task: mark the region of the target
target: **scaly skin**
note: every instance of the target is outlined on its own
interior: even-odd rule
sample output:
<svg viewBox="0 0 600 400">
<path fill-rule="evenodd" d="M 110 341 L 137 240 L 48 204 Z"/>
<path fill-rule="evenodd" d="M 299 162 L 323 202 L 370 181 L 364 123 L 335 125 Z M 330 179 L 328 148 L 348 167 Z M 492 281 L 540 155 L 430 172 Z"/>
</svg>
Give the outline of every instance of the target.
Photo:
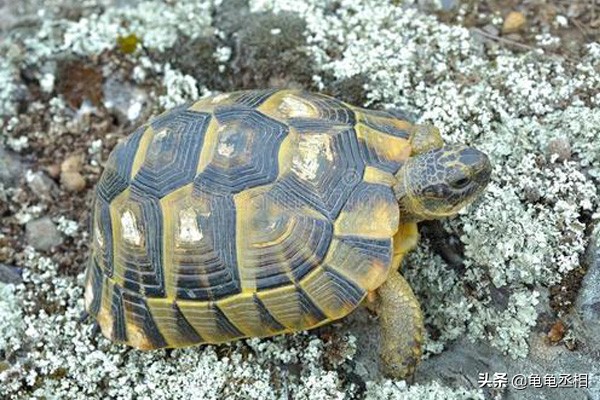
<svg viewBox="0 0 600 400">
<path fill-rule="evenodd" d="M 423 316 L 418 301 L 408 283 L 398 272 L 392 271 L 387 279 L 378 290 L 379 298 L 376 308 L 380 318 L 381 340 L 380 355 L 382 363 L 383 371 L 387 376 L 397 379 L 403 379 L 413 374 L 422 354 L 421 347 L 423 342 L 424 326 Z"/>
<path fill-rule="evenodd" d="M 428 151 L 440 148 L 444 146 L 443 140 L 439 131 L 436 127 L 429 125 L 414 125 L 413 130 L 410 136 L 409 142 L 412 149 L 411 155 L 422 154 Z"/>
<path fill-rule="evenodd" d="M 396 175 L 397 182 L 394 188 L 400 208 L 402 225 L 394 239 L 394 262 L 398 270 L 405 254 L 414 247 L 418 239 L 417 222 L 451 216 L 475 199 L 484 189 L 489 181 L 491 170 L 491 165 L 486 155 L 472 148 L 460 145 L 445 146 L 437 129 L 427 125 L 415 125 L 410 140 L 412 156 Z M 392 378 L 403 379 L 414 374 L 416 367 L 420 360 L 424 331 L 424 321 L 419 303 L 408 283 L 398 272 L 392 271 L 385 282 L 377 289 L 378 299 L 368 307 L 375 311 L 380 317 L 381 341 L 380 355 L 384 374 Z"/>
</svg>

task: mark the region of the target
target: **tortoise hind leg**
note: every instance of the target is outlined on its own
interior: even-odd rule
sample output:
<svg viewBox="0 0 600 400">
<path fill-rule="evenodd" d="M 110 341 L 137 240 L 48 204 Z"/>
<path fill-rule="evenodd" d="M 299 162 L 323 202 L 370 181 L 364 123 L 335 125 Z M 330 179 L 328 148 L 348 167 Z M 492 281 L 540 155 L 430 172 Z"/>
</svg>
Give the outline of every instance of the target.
<svg viewBox="0 0 600 400">
<path fill-rule="evenodd" d="M 421 347 L 423 342 L 424 326 L 423 316 L 418 301 L 406 280 L 397 271 L 392 271 L 387 279 L 378 290 L 379 300 L 376 307 L 380 318 L 381 336 L 381 342 L 380 353 L 384 374 L 392 378 L 403 379 L 413 374 L 422 354 Z"/>
</svg>

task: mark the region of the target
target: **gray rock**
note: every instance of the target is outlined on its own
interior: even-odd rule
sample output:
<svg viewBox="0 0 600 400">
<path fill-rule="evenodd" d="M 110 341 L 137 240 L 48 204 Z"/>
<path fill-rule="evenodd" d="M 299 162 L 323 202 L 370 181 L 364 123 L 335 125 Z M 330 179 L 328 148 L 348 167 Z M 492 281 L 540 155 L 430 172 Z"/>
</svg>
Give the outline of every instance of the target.
<svg viewBox="0 0 600 400">
<path fill-rule="evenodd" d="M 459 1 L 455 0 L 418 0 L 418 7 L 425 11 L 442 11 L 446 12 L 450 11 L 454 9 L 459 5 Z"/>
<path fill-rule="evenodd" d="M 562 162 L 571 159 L 571 147 L 570 143 L 567 138 L 555 138 L 550 141 L 547 145 L 546 151 L 549 158 L 556 155 L 558 162 Z"/>
<path fill-rule="evenodd" d="M 598 362 L 593 355 L 584 352 L 570 351 L 561 345 L 549 345 L 543 334 L 535 333 L 530 339 L 531 352 L 527 358 L 514 360 L 501 354 L 484 342 L 472 343 L 466 339 L 459 340 L 438 356 L 431 357 L 420 364 L 415 383 L 424 383 L 441 380 L 445 384 L 456 387 L 460 386 L 470 389 L 479 388 L 479 374 L 488 374 L 489 379 L 493 380 L 494 374 L 506 374 L 508 381 L 504 388 L 483 388 L 488 398 L 496 398 L 495 395 L 500 395 L 502 399 L 513 400 L 562 400 L 566 398 L 575 400 L 594 399 L 600 398 L 600 387 L 595 380 L 599 371 Z M 528 378 L 533 375 L 539 375 L 542 380 L 545 375 L 553 375 L 558 379 L 561 374 L 584 374 L 589 373 L 589 388 L 554 388 L 546 386 L 538 388 L 529 385 L 521 390 L 515 388 L 511 382 L 514 376 L 522 375 Z"/>
<path fill-rule="evenodd" d="M 140 117 L 145 105 L 147 101 L 147 96 L 146 92 L 136 86 L 125 83 L 115 77 L 109 77 L 106 81 L 103 86 L 104 106 L 114 115 L 115 115 L 121 124 L 130 123 L 135 121 Z"/>
<path fill-rule="evenodd" d="M 37 172 L 27 175 L 27 184 L 30 189 L 38 196 L 42 198 L 49 198 L 58 188 L 57 184 L 51 178 L 41 171 L 37 171 Z"/>
<path fill-rule="evenodd" d="M 22 282 L 22 269 L 18 267 L 13 266 L 4 264 L 0 264 L 0 282 L 4 283 L 13 284 L 18 284 Z"/>
<path fill-rule="evenodd" d="M 586 262 L 589 266 L 576 300 L 575 310 L 579 321 L 580 335 L 585 338 L 585 343 L 597 351 L 600 351 L 600 248 L 594 241 L 593 237 L 586 254 Z M 600 230 L 597 229 L 595 234 L 600 235 Z M 600 238 L 595 239 L 600 243 Z"/>
<path fill-rule="evenodd" d="M 417 371 L 415 378 L 416 383 L 424 383 L 432 381 L 442 381 L 446 384 L 455 387 L 475 388 L 479 387 L 478 381 L 479 373 L 503 373 L 507 372 L 507 367 L 506 360 L 489 346 L 481 343 L 472 343 L 466 339 L 463 339 L 453 343 L 446 351 L 437 356 L 433 356 L 422 362 Z M 491 394 L 490 390 L 487 394 Z"/>
<path fill-rule="evenodd" d="M 24 174 L 24 167 L 17 154 L 15 154 L 7 150 L 0 144 L 0 183 L 1 183 L 8 187 L 14 186 Z"/>
<path fill-rule="evenodd" d="M 58 246 L 63 243 L 63 238 L 56 226 L 49 217 L 44 217 L 36 220 L 30 221 L 26 224 L 26 239 L 29 245 L 38 250 L 47 251 L 54 247 Z"/>
</svg>

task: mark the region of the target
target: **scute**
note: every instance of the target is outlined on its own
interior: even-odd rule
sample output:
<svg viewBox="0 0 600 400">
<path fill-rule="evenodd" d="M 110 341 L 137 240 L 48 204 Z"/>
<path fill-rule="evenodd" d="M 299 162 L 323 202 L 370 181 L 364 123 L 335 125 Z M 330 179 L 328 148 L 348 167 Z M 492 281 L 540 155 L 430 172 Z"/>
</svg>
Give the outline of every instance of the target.
<svg viewBox="0 0 600 400">
<path fill-rule="evenodd" d="M 250 190 L 237 195 L 235 199 L 237 215 L 237 250 L 241 283 L 243 290 L 259 291 L 264 289 L 293 284 L 298 281 L 311 270 L 320 264 L 326 253 L 331 239 L 333 228 L 330 220 L 301 203 L 295 203 L 273 188 Z"/>
<path fill-rule="evenodd" d="M 204 169 L 197 176 L 194 181 L 196 188 L 211 193 L 220 193 L 224 194 L 237 193 L 245 189 L 269 183 L 275 180 L 278 174 L 277 157 L 280 143 L 287 134 L 288 130 L 287 126 L 247 107 L 235 106 L 220 106 L 215 108 L 214 115 L 217 122 L 217 127 L 209 133 L 215 136 L 210 142 L 216 147 L 211 152 L 211 157 Z"/>
<path fill-rule="evenodd" d="M 356 308 L 368 292 L 379 287 L 404 251 L 402 233 L 398 233 L 399 211 L 392 189 L 395 173 L 411 153 L 407 138 L 412 125 L 385 112 L 364 110 L 323 95 L 292 90 L 271 90 L 222 93 L 170 110 L 141 127 L 116 147 L 109 159 L 96 191 L 92 221 L 92 255 L 86 276 L 86 310 L 96 317 L 105 336 L 139 348 L 180 347 L 202 343 L 219 343 L 250 336 L 267 336 L 312 328 L 344 316 Z"/>
<path fill-rule="evenodd" d="M 324 313 L 331 320 L 336 320 L 346 315 L 356 308 L 368 292 L 352 281 L 337 272 L 333 269 L 323 265 L 312 272 L 303 280 L 302 285 L 307 294 Z"/>
<path fill-rule="evenodd" d="M 163 266 L 165 274 L 167 297 L 189 300 L 214 300 L 240 292 L 240 284 L 237 265 L 236 246 L 236 211 L 232 195 L 214 194 L 198 190 L 191 184 L 164 197 L 161 201 L 161 206 L 164 216 L 164 228 L 163 247 L 170 250 L 164 253 Z"/>
<path fill-rule="evenodd" d="M 257 296 L 277 321 L 292 331 L 307 329 L 317 326 L 327 321 L 327 317 L 316 305 L 303 288 L 298 285 L 290 285 L 277 288 L 267 291 L 258 291 Z"/>
<path fill-rule="evenodd" d="M 131 186 L 146 196 L 150 196 L 160 198 L 174 190 L 191 182 L 196 174 L 197 165 L 204 139 L 204 136 L 210 120 L 210 114 L 182 109 L 170 115 L 152 123 L 151 127 L 153 136 L 140 169 L 132 180 Z"/>
<path fill-rule="evenodd" d="M 163 234 L 162 211 L 159 200 L 153 197 L 144 195 L 133 188 L 126 190 L 114 200 L 110 207 L 113 235 L 114 257 L 114 271 L 112 279 L 125 289 L 151 297 L 165 297 L 164 269 L 162 263 L 163 248 L 162 243 Z"/>
<path fill-rule="evenodd" d="M 126 140 L 117 144 L 117 145 L 111 153 L 106 163 L 105 168 L 96 189 L 97 196 L 106 203 L 110 203 L 118 195 L 129 186 L 133 162 L 139 145 L 146 129 L 145 125 L 135 130 Z"/>
<path fill-rule="evenodd" d="M 332 220 L 336 218 L 340 210 L 356 186 L 361 181 L 365 166 L 364 160 L 360 157 L 359 146 L 355 132 L 351 129 L 341 130 L 332 130 L 323 134 L 309 133 L 296 135 L 293 143 L 288 150 L 292 155 L 288 165 L 284 169 L 275 185 L 281 193 L 285 193 L 289 200 L 295 203 L 308 205 Z"/>
</svg>

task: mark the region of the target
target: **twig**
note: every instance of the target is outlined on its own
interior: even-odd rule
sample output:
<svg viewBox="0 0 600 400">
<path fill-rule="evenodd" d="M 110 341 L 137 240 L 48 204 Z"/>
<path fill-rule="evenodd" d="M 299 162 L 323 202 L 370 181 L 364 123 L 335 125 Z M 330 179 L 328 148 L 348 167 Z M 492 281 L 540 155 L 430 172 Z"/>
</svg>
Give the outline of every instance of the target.
<svg viewBox="0 0 600 400">
<path fill-rule="evenodd" d="M 588 31 L 587 30 L 581 23 L 574 18 L 570 18 L 570 20 L 578 29 L 586 40 L 590 40 L 591 38 Z"/>
<path fill-rule="evenodd" d="M 502 37 L 486 32 L 479 28 L 471 28 L 471 30 L 487 38 L 503 43 L 507 44 L 526 50 L 538 50 L 537 48 L 515 41 Z"/>
</svg>

